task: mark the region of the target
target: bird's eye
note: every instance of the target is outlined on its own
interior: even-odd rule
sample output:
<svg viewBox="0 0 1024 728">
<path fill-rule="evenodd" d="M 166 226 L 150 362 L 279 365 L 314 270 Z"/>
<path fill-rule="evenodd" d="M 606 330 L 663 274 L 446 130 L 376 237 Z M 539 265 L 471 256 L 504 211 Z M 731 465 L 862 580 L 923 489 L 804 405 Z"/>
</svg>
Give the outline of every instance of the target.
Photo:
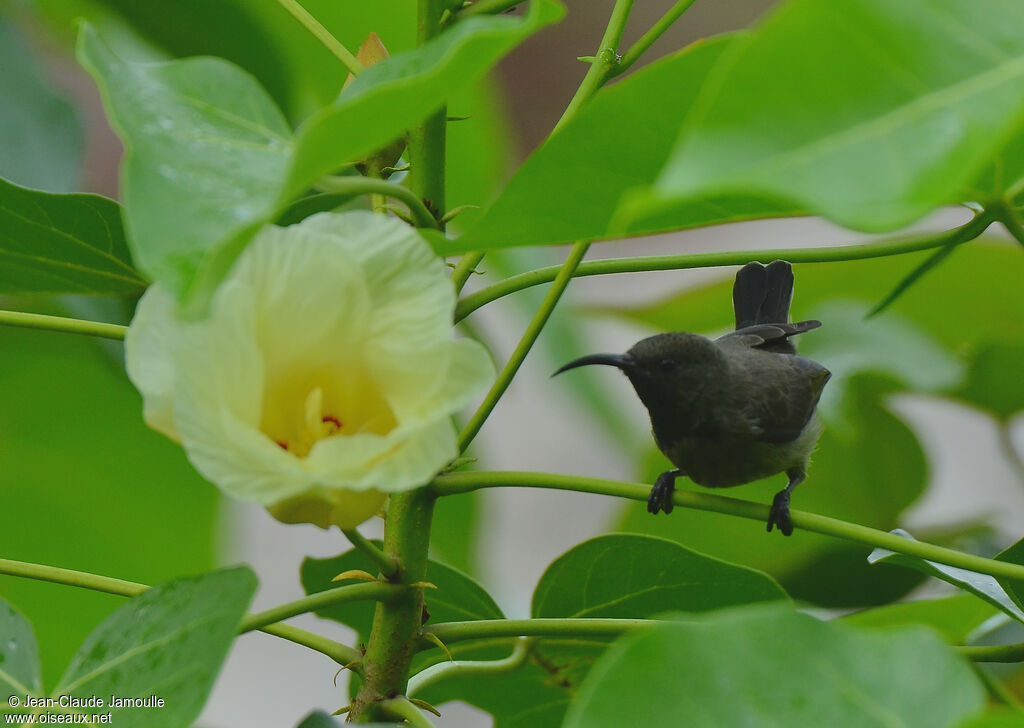
<svg viewBox="0 0 1024 728">
<path fill-rule="evenodd" d="M 675 367 L 675 361 L 671 359 L 665 359 L 660 362 L 660 367 L 661 371 L 666 372 L 671 372 Z"/>
</svg>

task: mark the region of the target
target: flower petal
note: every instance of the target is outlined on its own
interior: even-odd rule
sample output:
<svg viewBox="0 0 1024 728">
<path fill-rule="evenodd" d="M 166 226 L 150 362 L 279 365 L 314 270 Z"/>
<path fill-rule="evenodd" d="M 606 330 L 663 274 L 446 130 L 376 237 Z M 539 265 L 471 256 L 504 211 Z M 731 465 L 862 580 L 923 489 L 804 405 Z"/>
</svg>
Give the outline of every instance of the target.
<svg viewBox="0 0 1024 728">
<path fill-rule="evenodd" d="M 173 297 L 157 284 L 149 287 L 138 302 L 134 316 L 125 336 L 125 348 L 126 366 L 128 377 L 143 396 L 143 418 L 149 426 L 176 441 L 180 440 L 173 412 L 173 394 L 175 379 L 174 353 L 178 346 L 179 327 L 175 314 L 176 305 Z"/>
</svg>

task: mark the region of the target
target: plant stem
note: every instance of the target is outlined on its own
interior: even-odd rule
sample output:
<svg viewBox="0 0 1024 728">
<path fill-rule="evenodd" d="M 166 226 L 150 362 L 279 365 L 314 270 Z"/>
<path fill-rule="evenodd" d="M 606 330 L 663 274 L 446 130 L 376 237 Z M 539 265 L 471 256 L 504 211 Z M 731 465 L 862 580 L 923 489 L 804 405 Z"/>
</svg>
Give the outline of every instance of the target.
<svg viewBox="0 0 1024 728">
<path fill-rule="evenodd" d="M 835 537 L 1001 578 L 1024 579 L 1024 566 L 972 555 L 918 541 L 912 541 L 890 533 L 829 517 L 793 509 L 791 515 L 796 528 Z M 576 476 L 531 472 L 465 472 L 439 475 L 430 486 L 438 496 L 492 487 L 526 487 L 571 490 L 646 501 L 650 493 L 650 485 Z M 677 489 L 672 500 L 678 506 L 721 513 L 766 522 L 769 511 L 768 505 L 715 495 Z"/>
<path fill-rule="evenodd" d="M 365 194 L 386 196 L 398 200 L 406 205 L 416 223 L 417 227 L 439 229 L 439 224 L 429 209 L 425 206 L 420 198 L 408 188 L 375 177 L 355 176 L 346 177 L 330 176 L 324 178 L 318 182 L 317 187 L 327 192 L 357 195 Z"/>
<path fill-rule="evenodd" d="M 459 17 L 467 17 L 475 15 L 488 14 L 499 14 L 511 9 L 525 2 L 525 0 L 479 0 L 464 8 L 459 13 Z"/>
<path fill-rule="evenodd" d="M 409 185 L 437 221 L 441 220 L 446 204 L 446 156 L 447 106 L 442 106 L 433 114 L 425 119 L 421 125 L 409 131 L 408 147 L 410 158 Z M 446 3 L 441 0 L 418 0 L 418 25 L 417 29 L 418 45 L 422 45 L 441 33 L 441 20 Z M 437 222 L 435 227 L 444 228 L 443 223 Z"/>
<path fill-rule="evenodd" d="M 754 261 L 766 263 L 776 259 L 782 259 L 794 263 L 833 262 L 891 256 L 921 251 L 947 245 L 951 234 L 971 225 L 973 221 L 960 228 L 923 236 L 889 238 L 866 244 L 830 247 L 740 251 L 617 258 L 584 262 L 577 269 L 574 275 L 578 277 L 618 273 L 690 269 L 747 264 Z M 478 308 L 514 292 L 552 281 L 558 274 L 561 266 L 549 266 L 513 276 L 463 297 L 456 308 L 455 321 L 460 321 Z"/>
<path fill-rule="evenodd" d="M 77 587 L 120 596 L 133 597 L 149 589 L 149 585 L 73 570 L 0 558 L 0 574 Z M 361 654 L 352 648 L 292 626 L 280 624 L 264 624 L 258 627 L 245 627 L 247 620 L 256 615 L 247 615 L 242 624 L 241 633 L 254 629 L 298 643 L 316 650 L 343 664 L 359 660 Z M 292 616 L 306 610 L 301 610 L 287 616 Z"/>
<path fill-rule="evenodd" d="M 350 717 L 355 720 L 378 717 L 377 705 L 391 697 L 405 693 L 411 661 L 419 641 L 424 609 L 423 588 L 411 586 L 425 580 L 431 521 L 435 499 L 428 487 L 412 491 L 392 494 L 385 526 L 384 551 L 399 567 L 392 580 L 407 586 L 398 595 L 386 602 L 378 603 L 363 662 L 364 679 L 359 692 L 351 706 Z"/>
<path fill-rule="evenodd" d="M 616 0 L 608 23 L 598 49 L 582 82 L 552 132 L 553 135 L 576 114 L 610 78 L 614 76 L 619 63 L 618 49 L 634 0 Z"/>
<path fill-rule="evenodd" d="M 369 582 L 359 584 L 342 586 L 313 594 L 261 612 L 247 615 L 242 622 L 240 631 L 244 633 L 302 614 L 326 607 L 357 601 L 386 601 L 394 597 L 402 588 L 395 585 L 381 582 Z"/>
<path fill-rule="evenodd" d="M 397 571 L 397 564 L 371 541 L 367 539 L 355 529 L 343 530 L 343 533 L 353 546 L 359 550 L 372 561 L 377 565 L 382 575 L 388 578 L 392 577 Z"/>
<path fill-rule="evenodd" d="M 616 68 L 614 74 L 616 76 L 621 74 L 628 70 L 640 57 L 645 52 L 672 26 L 679 17 L 694 4 L 695 0 L 680 0 L 661 18 L 623 55 Z"/>
<path fill-rule="evenodd" d="M 0 310 L 0 325 L 39 329 L 69 333 L 95 336 L 123 341 L 127 327 L 115 324 L 63 317 L 4 310 Z"/>
<path fill-rule="evenodd" d="M 1010 203 L 1001 203 L 998 216 L 1000 221 L 1009 234 L 1019 243 L 1024 247 L 1024 229 L 1019 218 Z"/>
<path fill-rule="evenodd" d="M 364 69 L 353 54 L 340 42 L 296 0 L 276 0 L 286 10 L 330 51 L 334 55 L 338 58 L 353 75 L 357 75 Z"/>
<path fill-rule="evenodd" d="M 441 623 L 431 626 L 428 631 L 447 644 L 470 640 L 508 637 L 616 637 L 627 632 L 660 624 L 662 620 L 642 619 L 567 618 L 539 618 L 535 619 L 513 619 L 481 620 Z"/>
<path fill-rule="evenodd" d="M 526 662 L 534 640 L 525 638 L 517 640 L 513 651 L 509 657 L 497 660 L 481 661 L 448 661 L 435 664 L 421 671 L 411 678 L 408 684 L 407 694 L 412 696 L 437 683 L 452 677 L 468 677 L 489 676 L 503 674 L 516 670 Z"/>
<path fill-rule="evenodd" d="M 363 656 L 360 651 L 322 636 L 287 624 L 270 624 L 260 628 L 259 631 L 301 645 L 325 655 L 340 665 L 348 665 L 359 662 Z M 352 669 L 358 672 L 360 670 L 353 665 Z"/>
<path fill-rule="evenodd" d="M 545 325 L 571 279 L 573 274 L 589 247 L 589 243 L 577 243 L 561 267 L 552 287 L 548 292 L 509 359 L 478 408 L 460 434 L 458 443 L 460 452 L 464 452 L 475 437 L 511 382 Z"/>
<path fill-rule="evenodd" d="M 457 295 L 461 292 L 465 285 L 477 266 L 486 254 L 482 251 L 474 251 L 464 254 L 453 270 L 451 277 Z"/>
</svg>

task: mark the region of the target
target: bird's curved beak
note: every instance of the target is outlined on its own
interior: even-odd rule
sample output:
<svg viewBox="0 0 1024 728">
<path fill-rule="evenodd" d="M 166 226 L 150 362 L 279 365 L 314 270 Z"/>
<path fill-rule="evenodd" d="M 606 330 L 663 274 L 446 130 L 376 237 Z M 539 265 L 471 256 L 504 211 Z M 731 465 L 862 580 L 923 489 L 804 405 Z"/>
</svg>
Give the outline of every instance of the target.
<svg viewBox="0 0 1024 728">
<path fill-rule="evenodd" d="M 631 357 L 627 354 L 591 354 L 577 359 L 568 363 L 557 370 L 552 376 L 555 376 L 565 371 L 582 366 L 593 365 L 600 365 L 613 366 L 625 372 L 631 371 L 634 367 L 634 363 Z"/>
</svg>

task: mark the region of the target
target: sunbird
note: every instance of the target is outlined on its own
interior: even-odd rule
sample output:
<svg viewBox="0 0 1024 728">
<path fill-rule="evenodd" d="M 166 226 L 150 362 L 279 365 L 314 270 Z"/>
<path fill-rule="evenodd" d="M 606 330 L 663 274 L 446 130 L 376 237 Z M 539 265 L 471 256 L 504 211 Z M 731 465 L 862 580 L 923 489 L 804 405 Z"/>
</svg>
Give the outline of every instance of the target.
<svg viewBox="0 0 1024 728">
<path fill-rule="evenodd" d="M 713 340 L 700 335 L 683 332 L 663 333 L 641 340 L 624 354 L 591 354 L 563 365 L 554 375 L 577 367 L 596 364 L 617 367 L 627 376 L 650 415 L 653 437 L 659 449 L 676 467 L 659 475 L 648 498 L 649 513 L 672 512 L 676 477 L 684 476 L 705 487 L 718 488 L 740 485 L 784 472 L 789 477 L 786 487 L 774 496 L 766 528 L 770 533 L 775 525 L 788 537 L 793 531 L 789 505 L 793 489 L 805 479 L 809 459 L 823 428 L 815 409 L 831 373 L 817 362 L 797 355 L 790 337 L 818 328 L 822 322 L 813 319 L 789 324 L 794 275 L 790 263 L 778 259 L 767 266 L 750 262 L 737 273 L 733 289 L 736 330 Z"/>
</svg>

